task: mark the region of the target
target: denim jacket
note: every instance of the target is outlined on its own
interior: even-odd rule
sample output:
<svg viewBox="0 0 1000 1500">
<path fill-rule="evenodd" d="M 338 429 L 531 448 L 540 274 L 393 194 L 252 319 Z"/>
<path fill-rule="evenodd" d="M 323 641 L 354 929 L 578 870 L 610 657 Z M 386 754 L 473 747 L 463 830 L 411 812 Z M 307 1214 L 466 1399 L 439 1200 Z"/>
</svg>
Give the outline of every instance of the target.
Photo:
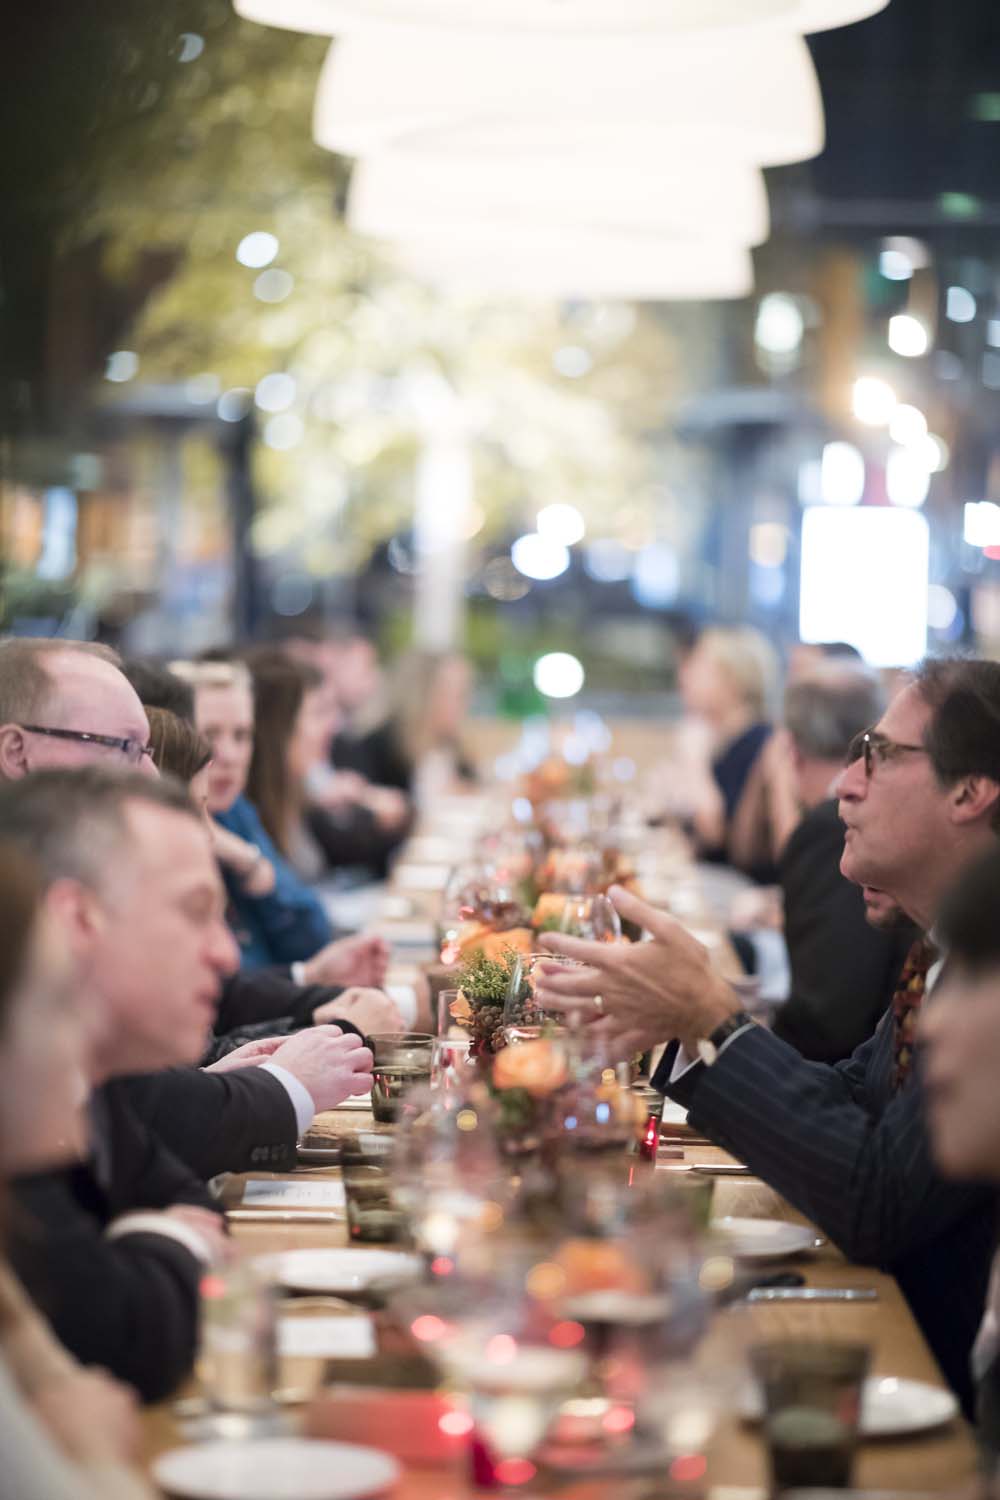
<svg viewBox="0 0 1000 1500">
<path fill-rule="evenodd" d="M 334 937 L 333 928 L 319 898 L 297 876 L 275 847 L 251 802 L 241 795 L 226 813 L 213 815 L 220 825 L 248 842 L 256 845 L 275 870 L 275 887 L 268 895 L 256 897 L 248 894 L 229 870 L 222 869 L 229 902 L 228 918 L 240 947 L 242 968 L 246 970 L 306 960 Z"/>
</svg>

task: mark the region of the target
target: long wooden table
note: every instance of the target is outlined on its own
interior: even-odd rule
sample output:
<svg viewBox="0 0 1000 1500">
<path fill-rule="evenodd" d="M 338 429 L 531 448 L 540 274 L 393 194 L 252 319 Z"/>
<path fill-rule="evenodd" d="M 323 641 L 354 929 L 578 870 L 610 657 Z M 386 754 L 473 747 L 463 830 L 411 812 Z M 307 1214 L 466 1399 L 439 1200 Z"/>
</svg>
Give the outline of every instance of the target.
<svg viewBox="0 0 1000 1500">
<path fill-rule="evenodd" d="M 872 1287 L 879 1293 L 877 1303 L 758 1305 L 739 1314 L 752 1320 L 753 1337 L 811 1336 L 861 1340 L 873 1346 L 873 1373 L 943 1384 L 942 1377 L 893 1279 L 874 1270 L 850 1265 L 828 1244 L 816 1253 L 787 1264 L 803 1273 L 809 1285 Z M 653 1476 L 568 1483 L 558 1490 L 568 1500 L 583 1500 L 612 1495 L 621 1500 L 652 1500 L 658 1495 L 709 1493 L 719 1500 L 746 1500 L 765 1493 L 766 1457 L 757 1431 L 733 1415 L 725 1420 L 708 1450 L 708 1471 L 704 1479 L 686 1485 Z M 956 1488 L 974 1472 L 974 1444 L 966 1424 L 959 1420 L 917 1438 L 872 1440 L 861 1444 L 856 1472 L 859 1487 L 940 1494 Z M 231 1227 L 240 1250 L 251 1255 L 291 1249 L 345 1245 L 346 1223 L 235 1223 Z M 713 1213 L 756 1217 L 800 1218 L 769 1189 L 755 1178 L 717 1178 Z M 461 1461 L 443 1465 L 407 1465 L 395 1493 L 402 1500 L 457 1500 L 471 1493 Z M 183 1440 L 169 1402 L 149 1412 L 145 1424 L 147 1459 Z M 332 1111 L 318 1118 L 317 1128 L 334 1135 L 370 1124 L 364 1111 Z M 324 1418 L 324 1434 L 358 1441 L 357 1416 L 346 1406 L 340 1428 L 333 1413 Z M 686 1161 L 729 1160 L 716 1149 L 694 1144 L 680 1147 Z M 388 1447 L 399 1410 L 391 1405 L 385 1424 L 376 1426 Z M 232 1178 L 225 1197 L 230 1206 L 239 1202 L 246 1178 Z M 721 1314 L 705 1342 L 710 1358 L 713 1341 L 727 1338 Z M 337 1178 L 339 1169 L 306 1170 L 294 1175 L 317 1180 Z M 380 1402 L 394 1399 L 373 1388 L 368 1397 L 376 1413 Z M 254 1180 L 270 1174 L 253 1173 Z"/>
<path fill-rule="evenodd" d="M 873 1374 L 924 1381 L 939 1386 L 945 1384 L 894 1280 L 871 1269 L 850 1265 L 828 1244 L 814 1254 L 776 1266 L 803 1272 L 809 1285 L 872 1287 L 879 1293 L 876 1303 L 759 1305 L 743 1313 L 755 1338 L 802 1336 L 862 1340 L 873 1347 Z M 766 1458 L 758 1432 L 732 1414 L 722 1424 L 708 1451 L 708 1474 L 685 1483 L 661 1473 L 558 1485 L 559 1494 L 570 1500 L 667 1500 L 668 1496 L 707 1494 L 717 1500 L 757 1500 L 765 1495 Z M 956 1490 L 975 1470 L 974 1444 L 968 1426 L 960 1420 L 916 1438 L 862 1442 L 856 1467 L 856 1483 L 864 1488 L 938 1494 Z M 433 955 L 414 941 L 413 927 L 428 929 L 439 904 L 439 885 L 407 870 L 406 861 L 441 860 L 449 839 L 433 826 L 414 839 L 400 862 L 401 878 L 384 892 L 385 913 L 373 906 L 376 927 L 392 940 L 396 926 L 401 943 L 393 948 L 397 982 L 411 982 L 418 973 L 414 966 Z M 407 1397 L 370 1387 L 363 1397 L 374 1418 L 359 1423 L 359 1407 L 346 1402 L 339 1422 L 333 1407 L 324 1415 L 323 1434 L 392 1448 L 394 1433 L 404 1424 Z M 291 1249 L 336 1247 L 346 1244 L 346 1223 L 232 1223 L 232 1233 L 242 1253 L 253 1255 Z M 458 1457 L 449 1464 L 407 1464 L 395 1493 L 399 1500 L 464 1500 L 472 1493 L 464 1462 Z M 801 1220 L 799 1215 L 756 1178 L 718 1178 L 713 1213 Z M 165 1403 L 146 1414 L 145 1432 L 147 1460 L 184 1440 L 171 1403 Z M 318 1116 L 315 1129 L 332 1135 L 370 1125 L 370 1116 L 358 1110 L 339 1110 Z M 712 1328 L 703 1348 L 706 1359 L 731 1357 L 724 1314 Z M 731 1160 L 713 1147 L 676 1142 L 686 1161 Z M 322 1374 L 323 1362 L 314 1360 L 308 1372 L 300 1365 L 293 1370 L 292 1384 L 308 1383 Z M 724 970 L 736 963 L 719 933 L 712 959 Z M 224 1199 L 230 1207 L 239 1202 L 247 1178 L 233 1177 Z M 328 1179 L 340 1176 L 337 1168 L 295 1173 L 295 1177 Z M 460 824 L 458 803 L 451 813 L 452 838 Z M 707 924 L 704 912 L 691 917 L 700 930 Z M 358 1361 L 358 1382 L 365 1379 Z"/>
</svg>

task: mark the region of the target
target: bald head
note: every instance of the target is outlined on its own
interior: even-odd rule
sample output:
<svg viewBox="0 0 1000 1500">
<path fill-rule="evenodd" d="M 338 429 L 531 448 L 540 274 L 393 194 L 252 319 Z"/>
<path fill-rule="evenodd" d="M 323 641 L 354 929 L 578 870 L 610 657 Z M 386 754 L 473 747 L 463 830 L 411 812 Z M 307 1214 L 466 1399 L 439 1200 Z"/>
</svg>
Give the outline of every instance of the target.
<svg viewBox="0 0 1000 1500">
<path fill-rule="evenodd" d="M 16 639 L 0 643 L 0 779 L 14 780 L 40 769 L 98 764 L 113 769 L 135 763 L 135 749 L 127 750 L 76 736 L 99 736 L 130 742 L 131 747 L 147 745 L 149 732 L 146 716 L 137 694 L 119 669 L 115 655 L 103 648 L 63 641 Z M 143 756 L 143 769 L 150 764 Z"/>
</svg>

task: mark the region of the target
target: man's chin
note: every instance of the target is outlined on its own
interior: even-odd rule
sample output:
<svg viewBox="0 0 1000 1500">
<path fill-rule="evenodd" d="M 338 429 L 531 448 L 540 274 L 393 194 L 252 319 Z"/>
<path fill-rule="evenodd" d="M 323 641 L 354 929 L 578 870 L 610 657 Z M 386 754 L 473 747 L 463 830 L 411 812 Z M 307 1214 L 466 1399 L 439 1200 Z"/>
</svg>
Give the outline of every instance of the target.
<svg viewBox="0 0 1000 1500">
<path fill-rule="evenodd" d="M 893 929 L 905 925 L 908 919 L 893 898 L 884 891 L 870 886 L 864 886 L 862 890 L 866 919 L 869 925 L 881 929 Z"/>
</svg>

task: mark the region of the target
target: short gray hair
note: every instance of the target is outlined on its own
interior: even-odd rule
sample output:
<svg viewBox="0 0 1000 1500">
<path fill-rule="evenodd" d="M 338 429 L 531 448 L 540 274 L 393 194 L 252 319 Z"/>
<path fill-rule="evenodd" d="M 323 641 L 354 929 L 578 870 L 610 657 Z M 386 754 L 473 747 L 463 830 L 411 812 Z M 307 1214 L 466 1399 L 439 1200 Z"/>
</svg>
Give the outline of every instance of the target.
<svg viewBox="0 0 1000 1500">
<path fill-rule="evenodd" d="M 46 886 L 62 878 L 74 879 L 96 890 L 127 846 L 131 837 L 126 816 L 131 804 L 144 804 L 183 814 L 197 821 L 200 817 L 183 785 L 169 778 L 153 779 L 137 772 L 114 772 L 88 765 L 77 769 L 44 769 L 18 780 L 0 785 L 0 839 L 33 859 Z"/>
<path fill-rule="evenodd" d="M 33 718 L 55 686 L 46 665 L 53 656 L 61 654 L 79 654 L 92 656 L 120 669 L 122 660 L 112 649 L 99 644 L 54 638 L 10 637 L 0 640 L 0 724 L 16 723 Z"/>
<path fill-rule="evenodd" d="M 815 673 L 789 685 L 785 694 L 784 723 L 799 751 L 809 758 L 833 761 L 844 761 L 849 746 L 856 734 L 874 725 L 885 708 L 885 697 L 880 683 L 873 673 L 863 668 L 837 662 L 817 667 Z"/>
</svg>

